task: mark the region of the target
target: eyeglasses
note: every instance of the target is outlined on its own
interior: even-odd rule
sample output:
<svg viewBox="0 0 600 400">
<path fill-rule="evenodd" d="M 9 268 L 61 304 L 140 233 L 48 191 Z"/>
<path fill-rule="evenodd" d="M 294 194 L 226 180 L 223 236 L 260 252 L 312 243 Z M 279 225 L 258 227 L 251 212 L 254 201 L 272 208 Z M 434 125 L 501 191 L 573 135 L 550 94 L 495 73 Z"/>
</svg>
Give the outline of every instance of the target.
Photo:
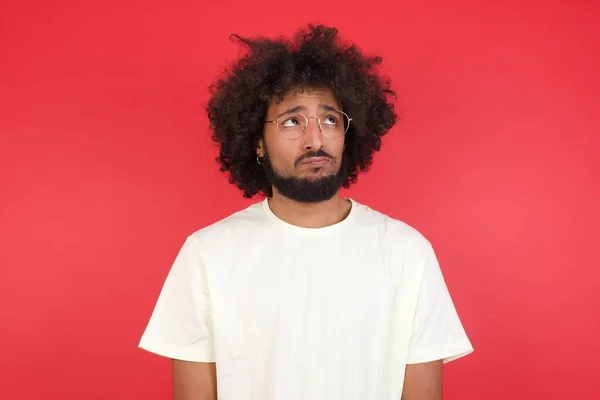
<svg viewBox="0 0 600 400">
<path fill-rule="evenodd" d="M 312 117 L 316 119 L 320 130 L 327 138 L 337 138 L 343 136 L 348 131 L 351 119 L 348 115 L 341 111 L 337 110 L 329 110 L 319 115 L 308 117 L 299 112 L 287 114 L 283 117 L 276 120 L 269 120 L 264 122 L 276 124 L 278 131 L 285 139 L 294 140 L 298 139 L 306 133 L 309 121 Z"/>
</svg>

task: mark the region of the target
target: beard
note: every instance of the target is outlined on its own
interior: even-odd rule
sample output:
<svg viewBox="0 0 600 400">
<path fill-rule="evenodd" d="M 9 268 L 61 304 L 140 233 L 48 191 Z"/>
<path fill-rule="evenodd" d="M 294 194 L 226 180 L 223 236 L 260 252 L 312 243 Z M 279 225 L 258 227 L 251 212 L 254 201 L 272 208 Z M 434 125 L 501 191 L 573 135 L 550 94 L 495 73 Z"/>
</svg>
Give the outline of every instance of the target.
<svg viewBox="0 0 600 400">
<path fill-rule="evenodd" d="M 268 151 L 266 151 L 261 162 L 269 182 L 279 193 L 288 199 L 302 203 L 319 203 L 331 199 L 339 191 L 346 176 L 347 168 L 347 162 L 346 155 L 343 154 L 340 168 L 333 174 L 311 179 L 307 178 L 287 177 L 280 174 L 274 169 L 269 157 Z M 302 159 L 310 156 L 321 157 L 332 157 L 322 151 L 318 151 L 309 154 L 305 154 Z"/>
</svg>

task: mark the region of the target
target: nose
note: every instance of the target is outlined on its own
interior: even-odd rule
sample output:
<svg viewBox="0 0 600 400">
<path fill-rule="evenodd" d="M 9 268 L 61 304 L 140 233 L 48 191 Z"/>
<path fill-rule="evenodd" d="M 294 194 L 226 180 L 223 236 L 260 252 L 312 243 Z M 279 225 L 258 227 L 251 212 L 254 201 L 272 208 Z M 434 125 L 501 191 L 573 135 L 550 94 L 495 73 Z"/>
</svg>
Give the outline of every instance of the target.
<svg viewBox="0 0 600 400">
<path fill-rule="evenodd" d="M 321 130 L 320 130 L 317 118 L 312 117 L 308 119 L 307 130 L 304 136 L 304 141 L 303 145 L 305 150 L 318 150 L 322 148 L 323 144 L 323 138 Z"/>
</svg>

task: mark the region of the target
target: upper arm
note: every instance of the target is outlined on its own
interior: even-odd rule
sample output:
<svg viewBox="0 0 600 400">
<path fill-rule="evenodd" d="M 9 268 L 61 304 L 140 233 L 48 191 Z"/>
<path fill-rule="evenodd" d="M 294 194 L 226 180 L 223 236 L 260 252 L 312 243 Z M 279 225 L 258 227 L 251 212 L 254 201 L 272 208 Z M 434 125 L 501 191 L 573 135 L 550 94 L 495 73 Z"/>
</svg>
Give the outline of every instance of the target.
<svg viewBox="0 0 600 400">
<path fill-rule="evenodd" d="M 216 400 L 216 372 L 211 309 L 200 244 L 190 236 L 181 248 L 164 283 L 152 315 L 140 341 L 139 347 L 172 360 L 173 395 L 175 400 Z"/>
<path fill-rule="evenodd" d="M 432 247 L 428 245 L 422 258 L 423 268 L 413 322 L 405 373 L 402 400 L 442 400 L 443 368 L 444 363 L 461 357 L 473 351 L 472 346 L 465 332 L 452 300 L 437 259 Z"/>
<path fill-rule="evenodd" d="M 192 362 L 172 359 L 173 400 L 217 400 L 216 369 L 215 363 L 197 362 Z"/>
<path fill-rule="evenodd" d="M 204 263 L 200 243 L 192 237 L 188 237 L 179 252 L 170 270 L 164 283 L 150 319 L 139 343 L 139 347 L 156 354 L 173 359 L 195 362 L 215 362 L 211 307 Z"/>
<path fill-rule="evenodd" d="M 441 359 L 436 361 L 413 364 L 408 364 L 406 368 L 403 390 L 401 400 L 442 400 L 443 378 L 443 363 Z"/>
<path fill-rule="evenodd" d="M 431 246 L 427 246 L 422 260 L 423 268 L 415 311 L 407 361 L 408 364 L 426 363 L 441 359 L 444 363 L 461 357 L 473 351 L 472 346 L 466 334 L 451 297 L 434 251 Z"/>
</svg>

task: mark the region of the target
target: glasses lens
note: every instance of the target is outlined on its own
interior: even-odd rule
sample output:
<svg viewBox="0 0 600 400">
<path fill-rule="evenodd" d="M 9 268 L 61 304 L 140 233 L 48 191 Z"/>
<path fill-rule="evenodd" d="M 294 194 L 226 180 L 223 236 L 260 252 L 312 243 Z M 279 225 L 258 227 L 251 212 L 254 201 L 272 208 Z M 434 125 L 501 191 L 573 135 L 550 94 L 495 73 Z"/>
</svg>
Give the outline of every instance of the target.
<svg viewBox="0 0 600 400">
<path fill-rule="evenodd" d="M 280 120 L 279 121 L 277 126 L 282 136 L 288 139 L 296 139 L 302 136 L 304 132 L 306 125 L 306 119 L 303 114 L 297 113 L 287 115 Z"/>
<path fill-rule="evenodd" d="M 332 138 L 339 137 L 345 134 L 349 127 L 349 118 L 345 113 L 337 111 L 331 111 L 326 112 L 320 115 L 320 125 L 322 130 L 325 135 Z"/>
</svg>

